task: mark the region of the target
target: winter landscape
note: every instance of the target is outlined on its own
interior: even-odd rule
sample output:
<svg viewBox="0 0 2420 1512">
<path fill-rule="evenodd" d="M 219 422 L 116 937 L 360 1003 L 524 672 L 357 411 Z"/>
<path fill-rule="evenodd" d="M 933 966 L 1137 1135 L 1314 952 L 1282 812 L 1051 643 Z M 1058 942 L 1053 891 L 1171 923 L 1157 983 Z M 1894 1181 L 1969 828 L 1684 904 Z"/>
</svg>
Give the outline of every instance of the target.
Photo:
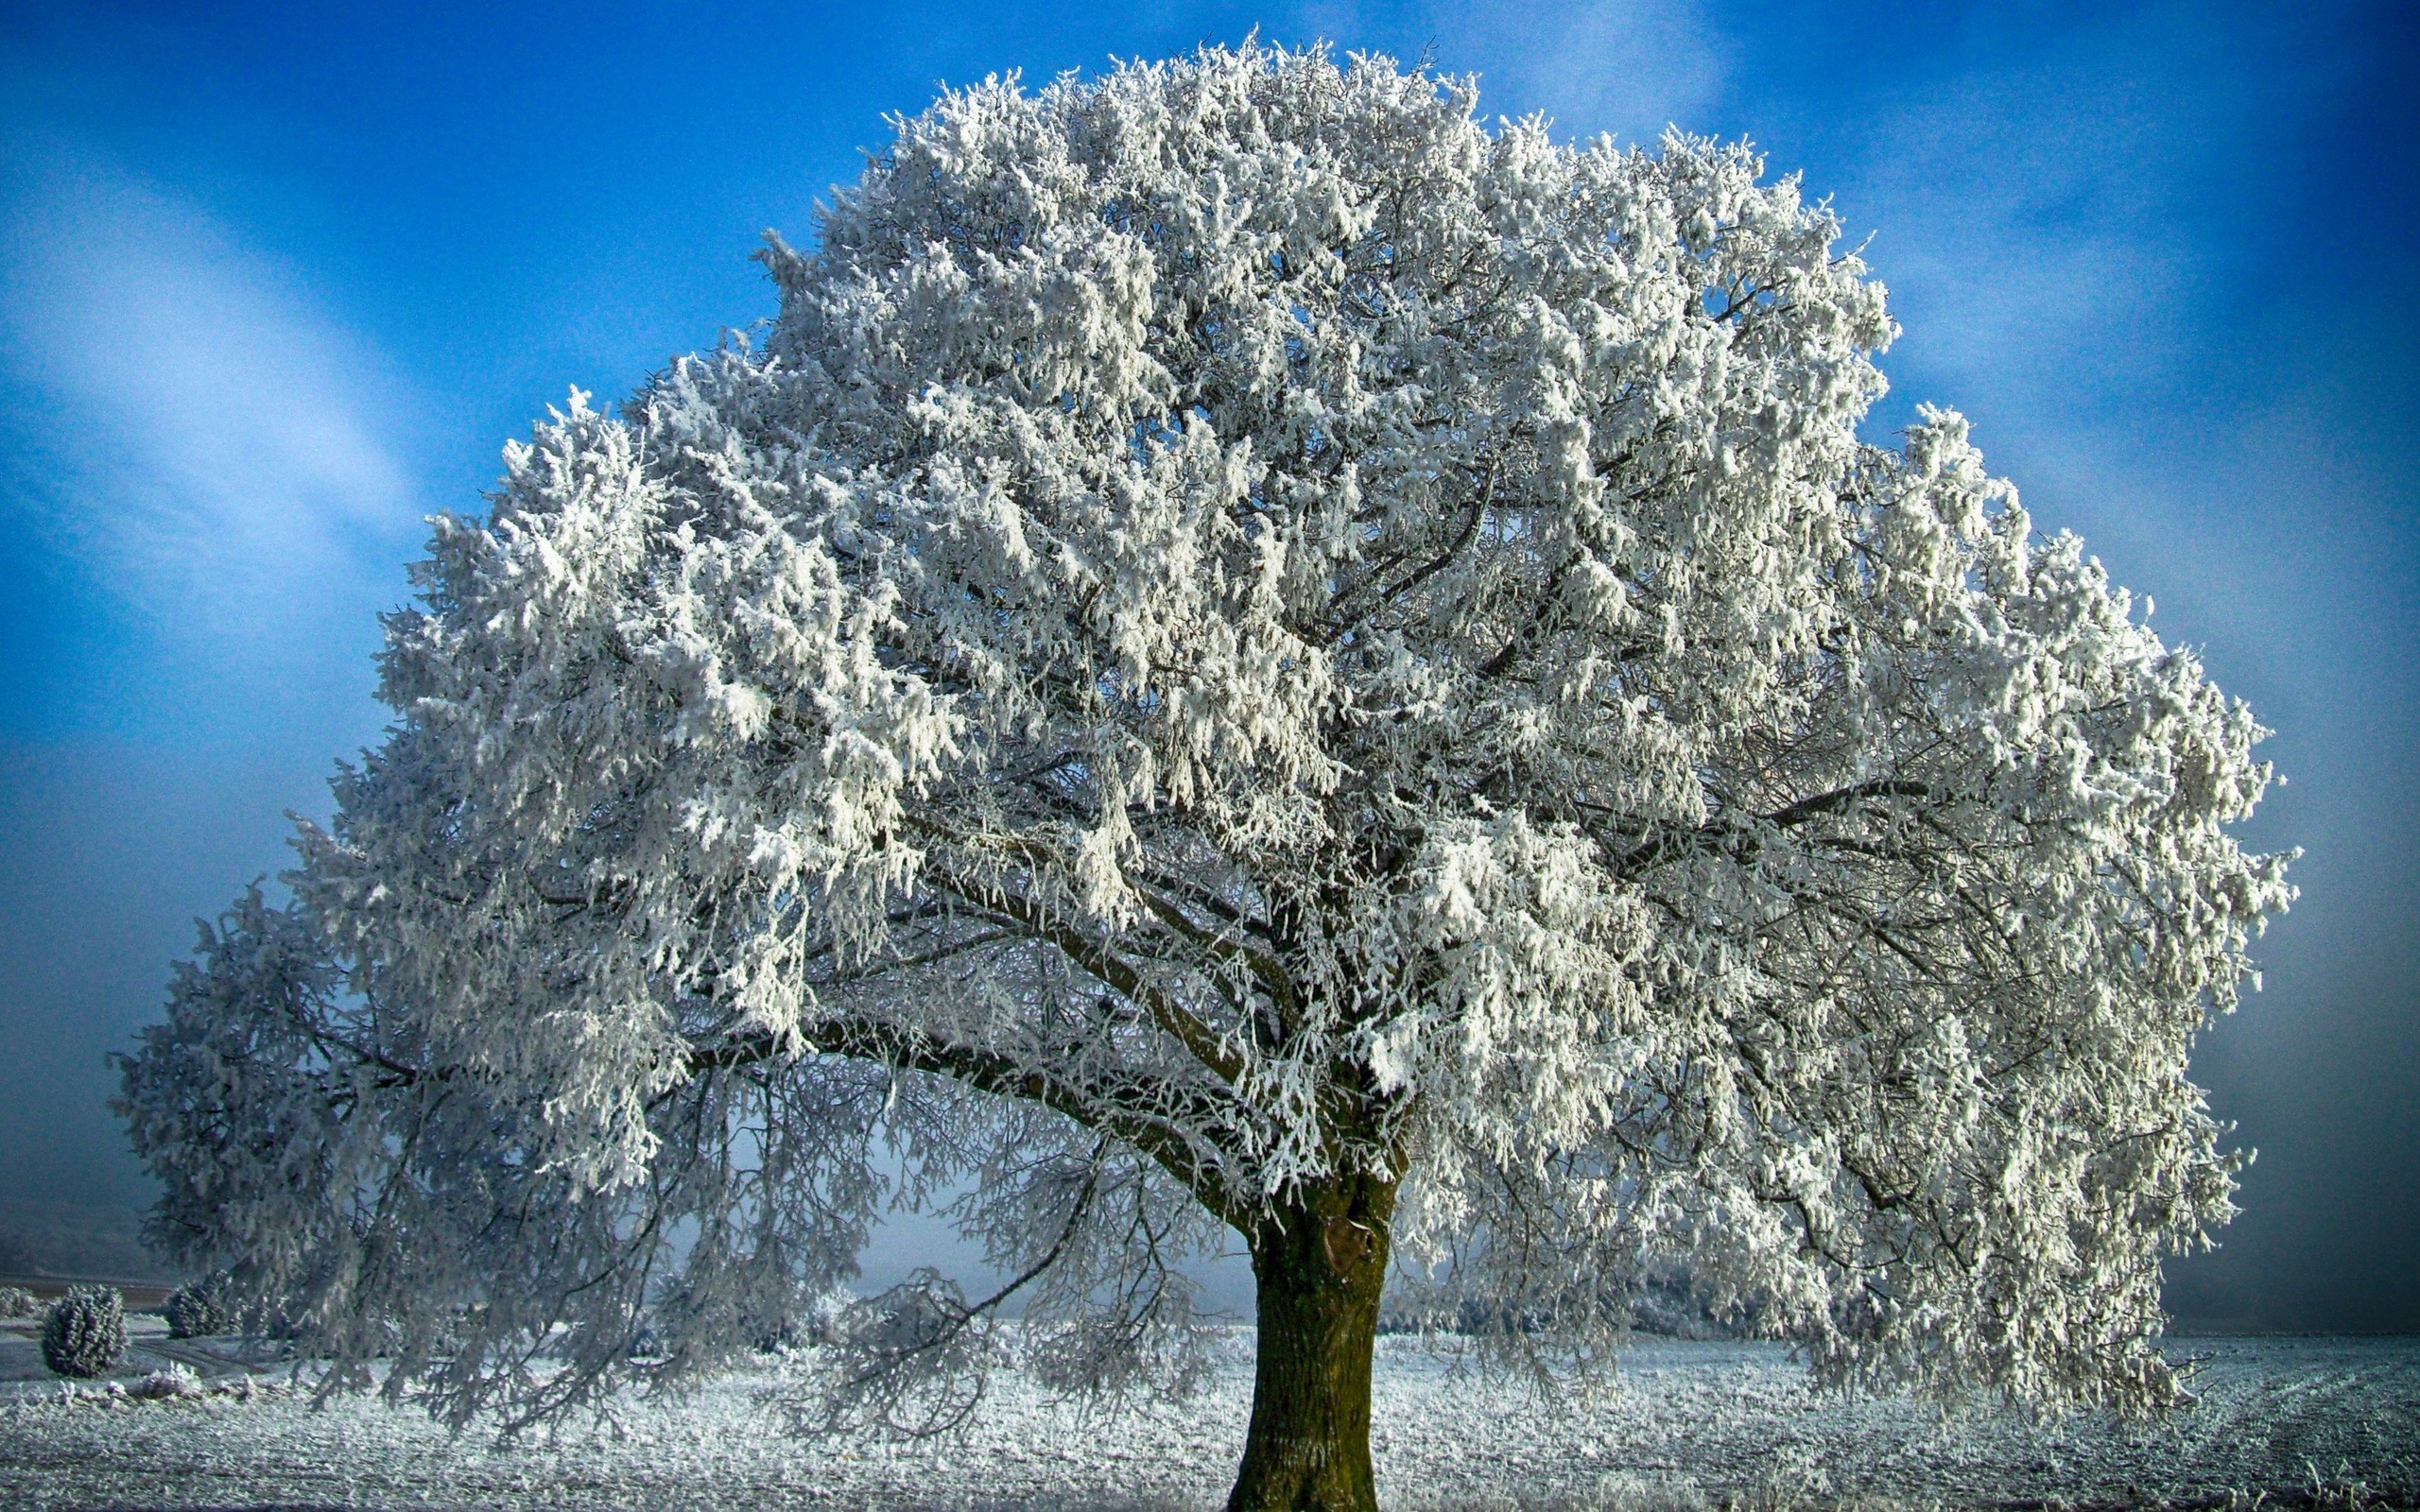
<svg viewBox="0 0 2420 1512">
<path fill-rule="evenodd" d="M 129 1362 L 113 1381 L 65 1385 L 41 1369 L 22 1323 L 0 1327 L 0 1504 L 28 1507 L 863 1508 L 892 1512 L 1146 1512 L 1219 1507 L 1239 1454 L 1250 1393 L 1249 1332 L 1229 1334 L 1208 1386 L 1189 1401 L 1070 1407 L 1012 1375 L 994 1383 L 993 1403 L 965 1433 L 918 1444 L 891 1444 L 799 1435 L 787 1410 L 814 1390 L 812 1350 L 771 1357 L 706 1384 L 687 1402 L 622 1405 L 605 1422 L 578 1422 L 506 1445 L 481 1430 L 452 1436 L 420 1412 L 350 1398 L 317 1411 L 282 1367 L 239 1368 L 246 1346 L 233 1338 L 168 1345 L 155 1320 L 138 1323 Z M 1687 1512 L 1700 1508 L 2385 1507 L 2420 1504 L 2420 1342 L 2406 1338 L 2208 1338 L 2171 1341 L 2170 1357 L 2190 1363 L 2194 1402 L 2157 1423 L 2128 1426 L 2093 1415 L 2045 1424 L 2011 1413 L 1942 1414 L 1902 1399 L 1846 1400 L 1816 1393 L 1781 1346 L 1639 1337 L 1599 1399 L 1547 1407 L 1517 1383 L 1478 1381 L 1448 1352 L 1398 1337 L 1380 1344 L 1373 1449 L 1383 1504 L 1414 1512 Z M 194 1373 L 169 1389 L 143 1378 L 181 1367 Z"/>
<path fill-rule="evenodd" d="M 556 60 L 474 91 L 496 16 L 214 27 L 173 7 L 0 40 L 4 478 L 36 580 L 111 603 L 136 671 L 80 652 L 0 685 L 46 713 L 1 725 L 0 1263 L 40 1287 L 0 1286 L 0 1502 L 39 1507 L 811 1506 L 1336 1511 L 2420 1505 L 2419 839 L 2410 805 L 2420 597 L 2396 427 L 2409 365 L 2356 384 L 2394 319 L 2274 313 L 2340 276 L 2226 273 L 2300 246 L 2210 217 L 2392 131 L 2382 15 L 2325 0 L 2299 32 L 2152 4 L 2012 26 L 1987 8 L 1843 25 L 1825 52 L 1810 8 L 1691 0 L 1573 0 L 1468 38 L 1511 78 L 1201 13 L 1115 16 L 1052 69 L 983 69 L 878 100 L 874 144 L 817 200 L 756 184 L 711 334 L 578 347 L 655 301 L 687 255 L 437 302 L 397 285 L 534 233 L 458 183 L 618 94 Z M 503 175 L 577 244 L 647 247 L 700 164 L 796 163 L 761 116 L 812 76 L 729 31 L 585 17 L 579 56 L 642 73 L 691 47 L 672 112 Z M 91 116 L 76 79 L 132 70 L 206 95 L 233 79 L 345 128 L 360 238 L 271 187 L 210 190 L 316 256 L 271 280 L 214 222 L 124 167 L 318 150 L 170 106 Z M 462 386 L 408 422 L 487 458 L 406 486 L 403 410 L 351 400 L 375 368 L 294 316 L 323 288 L 387 308 L 390 339 L 462 343 L 517 309 L 544 335 L 498 369 L 424 362 Z M 213 738 L 324 780 L 246 841 L 173 858 L 145 825 Z M 173 897 L 199 918 L 132 998 L 95 943 Z M 106 846 L 74 814 L 135 747 L 165 753 Z M 251 712 L 303 703 L 279 666 L 351 652 L 308 730 Z M 1995 123 L 1902 116 L 1850 66 Z M 2207 147 L 2224 112 L 2299 135 L 2271 152 Z M 811 15 L 807 57 L 899 23 Z M 262 71 L 299 47 L 394 83 L 327 92 L 348 69 Z M 1293 21 L 1395 35 L 1420 16 L 1385 8 Z M 26 772 L 93 750 L 45 801 Z M 875 99 L 836 60 L 818 95 Z M 2003 196 L 1991 237 L 1943 233 Z M 973 56 L 942 27 L 908 61 Z"/>
</svg>

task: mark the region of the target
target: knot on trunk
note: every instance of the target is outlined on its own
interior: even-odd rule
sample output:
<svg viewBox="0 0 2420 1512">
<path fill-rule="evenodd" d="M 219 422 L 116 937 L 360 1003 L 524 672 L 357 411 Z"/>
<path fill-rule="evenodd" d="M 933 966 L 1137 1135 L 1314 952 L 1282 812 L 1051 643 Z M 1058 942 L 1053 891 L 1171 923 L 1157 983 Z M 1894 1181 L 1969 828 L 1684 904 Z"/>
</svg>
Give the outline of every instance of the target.
<svg viewBox="0 0 2420 1512">
<path fill-rule="evenodd" d="M 1374 1237 L 1372 1229 L 1340 1214 L 1328 1220 L 1323 1228 L 1322 1239 L 1325 1257 L 1332 1269 L 1340 1276 L 1348 1276 L 1369 1254 Z"/>
</svg>

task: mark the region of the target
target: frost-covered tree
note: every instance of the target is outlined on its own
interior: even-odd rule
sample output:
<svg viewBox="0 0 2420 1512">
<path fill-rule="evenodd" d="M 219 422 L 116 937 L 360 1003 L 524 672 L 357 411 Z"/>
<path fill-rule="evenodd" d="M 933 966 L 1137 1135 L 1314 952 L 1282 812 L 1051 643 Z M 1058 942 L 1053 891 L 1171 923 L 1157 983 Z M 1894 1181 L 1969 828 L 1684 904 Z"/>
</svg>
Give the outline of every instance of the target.
<svg viewBox="0 0 2420 1512">
<path fill-rule="evenodd" d="M 135 1141 L 168 1185 L 155 1232 L 188 1264 L 225 1264 L 292 1305 L 348 1380 L 378 1350 L 454 1414 L 557 1412 L 638 1371 L 676 1381 L 771 1334 L 842 1279 L 887 1203 L 942 1206 L 1008 1282 L 977 1297 L 931 1274 L 853 1308 L 827 1351 L 834 1406 L 918 1430 L 956 1421 L 1001 1349 L 1069 1391 L 1183 1383 L 1199 1344 L 1185 1263 L 1232 1229 L 1252 1253 L 1259 1322 L 1254 1403 L 1233 1507 L 1369 1507 L 1372 1340 L 1391 1264 L 1484 1303 L 1518 1357 L 1601 1362 L 1642 1273 L 1683 1264 L 1713 1302 L 1794 1334 L 1825 1380 L 1983 1385 L 2043 1403 L 2160 1402 L 2158 1260 L 2228 1216 L 2231 1163 L 2186 1069 L 2196 1028 L 2235 1001 L 2250 936 L 2289 898 L 2282 867 L 2228 836 L 2268 782 L 2253 717 L 2152 632 L 2071 537 L 2040 538 L 1951 414 L 1927 410 L 1892 448 L 1858 439 L 1893 323 L 1831 215 L 1741 147 L 1668 135 L 1655 151 L 1555 144 L 1538 121 L 1486 129 L 1465 82 L 1248 45 L 1027 92 L 1008 81 L 945 94 L 822 216 L 811 254 L 768 238 L 781 312 L 763 341 L 677 362 L 609 414 L 574 402 L 513 448 L 486 520 L 443 519 L 382 657 L 391 734 L 337 782 L 334 823 L 304 830 L 288 908 L 249 895 L 203 941 L 124 1077 Z"/>
</svg>

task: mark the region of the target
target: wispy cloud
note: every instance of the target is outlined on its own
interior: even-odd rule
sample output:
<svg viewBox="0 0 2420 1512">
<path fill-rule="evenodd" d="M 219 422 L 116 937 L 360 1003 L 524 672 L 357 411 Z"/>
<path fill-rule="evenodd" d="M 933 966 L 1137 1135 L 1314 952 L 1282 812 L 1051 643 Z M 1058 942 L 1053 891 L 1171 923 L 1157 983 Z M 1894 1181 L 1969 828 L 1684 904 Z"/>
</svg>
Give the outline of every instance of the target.
<svg viewBox="0 0 2420 1512">
<path fill-rule="evenodd" d="M 1881 419 L 1894 424 L 1918 399 L 1955 404 L 1975 417 L 1987 455 L 2017 475 L 2052 524 L 2077 526 L 2126 578 L 2157 593 L 2169 633 L 2217 639 L 2233 668 L 2291 685 L 2282 669 L 2329 660 L 2344 595 L 2364 596 L 2372 619 L 2397 613 L 2384 583 L 2318 562 L 2321 520 L 2363 514 L 2355 470 L 2285 461 L 2335 402 L 2294 368 L 2308 359 L 2270 325 L 2295 308 L 2296 291 L 2274 284 L 2285 208 L 2257 192 L 2279 176 L 2253 170 L 2282 150 L 2277 122 L 2303 117 L 2337 82 L 2324 65 L 2271 45 L 2261 26 L 2211 26 L 2177 8 L 2147 8 L 2022 47 L 1996 30 L 1971 37 L 1965 58 L 1869 103 L 1851 137 L 1853 163 L 1841 206 L 1853 237 L 1876 231 L 1868 256 L 1887 284 L 1908 334 L 1886 359 L 1898 389 Z"/>
<path fill-rule="evenodd" d="M 2332 81 L 2262 48 L 2259 26 L 2211 26 L 2175 7 L 2123 12 L 2045 42 L 1985 28 L 1967 40 L 1962 63 L 1914 77 L 1858 111 L 1850 177 L 1857 188 L 1841 203 L 1852 235 L 1876 231 L 1870 258 L 1899 293 L 1910 337 L 1897 357 L 1979 376 L 2022 365 L 2029 384 L 2062 371 L 2087 375 L 2086 388 L 2187 378 L 2205 360 L 2209 332 L 2245 327 L 2241 284 L 2261 248 L 2267 207 L 2246 201 L 2244 187 L 2270 176 L 2246 172 L 2280 150 L 2275 126 L 2327 92 Z"/>
<path fill-rule="evenodd" d="M 1475 0 L 1466 4 L 1417 3 L 1404 7 L 1357 0 L 1315 0 L 1300 12 L 1303 26 L 1349 48 L 1370 46 L 1376 38 L 1404 39 L 1410 53 L 1430 44 L 1439 66 L 1448 73 L 1481 72 L 1481 108 L 1491 115 L 1547 114 L 1563 137 L 1610 130 L 1626 140 L 1653 139 L 1667 125 L 1696 126 L 1724 86 L 1729 65 L 1720 32 L 1694 0 L 1589 0 L 1568 5 L 1537 4 L 1534 0 Z"/>
<path fill-rule="evenodd" d="M 199 632 L 249 640 L 325 610 L 371 578 L 391 580 L 396 538 L 416 517 L 410 475 L 397 455 L 400 413 L 377 355 L 318 308 L 289 275 L 191 198 L 126 171 L 62 137 L 22 133 L 0 166 L 0 330 L 16 413 L 0 442 L 0 479 L 19 537 L 79 558 L 85 576 L 135 608 L 178 621 L 180 640 Z"/>
<path fill-rule="evenodd" d="M 1530 99 L 1574 133 L 1610 130 L 1628 139 L 1651 139 L 1668 126 L 1703 129 L 1700 117 L 1722 92 L 1727 67 L 1718 29 L 1690 0 L 1598 0 L 1561 11 L 1528 4 L 1502 3 L 1461 13 L 1514 60 L 1498 82 L 1505 93 Z"/>
</svg>

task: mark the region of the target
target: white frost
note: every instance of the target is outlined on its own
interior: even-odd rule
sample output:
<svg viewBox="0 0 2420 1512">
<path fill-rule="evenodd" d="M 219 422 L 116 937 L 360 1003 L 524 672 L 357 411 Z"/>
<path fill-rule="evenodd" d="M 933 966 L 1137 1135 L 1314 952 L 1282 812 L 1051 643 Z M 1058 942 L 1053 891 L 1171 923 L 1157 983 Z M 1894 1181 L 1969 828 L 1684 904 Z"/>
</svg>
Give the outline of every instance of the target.
<svg viewBox="0 0 2420 1512">
<path fill-rule="evenodd" d="M 378 1355 L 452 1411 L 550 1412 L 638 1375 L 688 1380 L 809 1310 L 891 1201 L 942 1203 L 1021 1293 L 1033 1367 L 1077 1393 L 1189 1379 L 1201 1366 L 1184 1260 L 1323 1180 L 1402 1174 L 1393 1251 L 1527 1329 L 1499 1342 L 1603 1360 L 1643 1267 L 1685 1263 L 1712 1302 L 1797 1336 L 1824 1380 L 1984 1383 L 2031 1401 L 2162 1402 L 2157 1261 L 2226 1219 L 2233 1163 L 2186 1072 L 2196 1030 L 2233 1003 L 2253 935 L 2290 896 L 2280 857 L 2243 854 L 2229 834 L 2268 783 L 2253 718 L 2142 624 L 2071 537 L 2041 540 L 1950 413 L 1927 410 L 1897 451 L 1858 441 L 1893 322 L 1832 216 L 1743 147 L 1670 135 L 1652 153 L 1481 126 L 1469 86 L 1390 64 L 1247 47 L 1025 92 L 994 80 L 914 116 L 822 220 L 812 255 L 768 242 L 782 314 L 763 345 L 682 360 L 609 414 L 579 396 L 514 448 L 486 521 L 442 520 L 381 663 L 393 732 L 339 780 L 334 824 L 305 829 L 290 910 L 248 898 L 204 942 L 127 1074 L 127 1114 L 169 1193 L 160 1232 L 293 1310 L 358 1381 Z M 911 1427 L 954 1419 L 995 1361 L 994 1304 L 930 1277 L 860 1311 L 855 1405 Z"/>
</svg>

